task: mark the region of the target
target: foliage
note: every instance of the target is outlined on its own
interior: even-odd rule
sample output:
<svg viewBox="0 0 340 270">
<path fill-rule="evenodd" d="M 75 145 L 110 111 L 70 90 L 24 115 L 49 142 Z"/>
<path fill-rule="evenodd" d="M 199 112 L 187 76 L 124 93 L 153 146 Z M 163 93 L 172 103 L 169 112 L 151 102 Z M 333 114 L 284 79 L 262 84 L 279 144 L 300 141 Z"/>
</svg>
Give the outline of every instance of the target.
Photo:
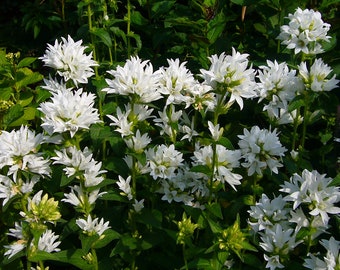
<svg viewBox="0 0 340 270">
<path fill-rule="evenodd" d="M 325 51 L 320 57 L 334 71 L 327 75 L 327 81 L 340 72 L 338 33 L 339 1 L 221 0 L 153 0 L 101 1 L 85 0 L 35 1 L 5 1 L 0 28 L 0 136 L 7 139 L 0 142 L 0 195 L 2 206 L 0 213 L 0 269 L 55 269 L 63 267 L 76 269 L 265 269 L 268 262 L 267 255 L 279 256 L 286 269 L 305 269 L 305 260 L 310 252 L 326 254 L 325 246 L 333 244 L 327 233 L 340 240 L 339 212 L 326 209 L 327 225 L 316 227 L 317 214 L 306 215 L 315 207 L 314 202 L 301 201 L 301 207 L 288 198 L 281 207 L 290 179 L 307 179 L 310 174 L 321 182 L 325 191 L 339 186 L 339 139 L 340 135 L 339 88 L 329 91 L 311 91 L 312 86 L 298 74 L 304 61 L 309 69 L 316 60 L 315 56 L 294 53 L 277 39 L 281 26 L 287 23 L 287 16 L 298 8 L 312 8 L 321 12 L 323 20 L 331 24 L 330 41 L 322 44 Z M 269 61 L 283 63 L 301 79 L 304 89 L 288 101 L 287 110 L 293 121 L 281 124 L 264 109 L 271 97 L 243 96 L 231 100 L 233 86 L 209 77 L 214 54 L 227 56 L 248 54 L 241 75 L 254 74 L 250 89 L 240 89 L 248 94 L 260 83 L 259 73 Z M 85 53 L 100 65 L 88 65 L 94 76 L 85 77 L 86 83 L 60 76 L 60 68 L 46 64 L 46 43 L 53 45 L 55 39 L 66 43 L 67 34 L 76 40 L 83 40 Z M 252 130 L 279 142 L 272 148 L 281 150 L 259 171 L 251 173 L 246 153 L 241 143 Z M 187 75 L 186 82 L 194 83 L 179 91 L 180 101 L 165 91 L 148 99 L 166 76 L 167 69 L 176 58 L 188 69 L 174 68 L 171 73 L 173 86 L 180 82 L 173 77 Z M 287 214 L 265 231 L 256 230 L 256 208 L 270 203 L 274 215 Z M 297 240 L 274 251 L 263 244 L 272 232 Z M 132 73 L 146 77 L 133 78 L 143 94 L 116 90 Z M 305 213 L 308 224 L 298 231 L 299 225 L 289 220 L 290 210 Z M 46 115 L 58 98 L 65 105 L 56 118 L 47 119 Z M 194 102 L 187 99 L 194 96 L 194 88 L 212 87 Z M 336 208 L 340 199 L 339 191 L 333 196 L 322 198 Z M 79 101 L 72 103 L 62 95 L 62 91 L 69 91 Z M 8 251 L 13 243 L 18 244 L 19 251 L 12 256 Z M 65 123 L 63 132 L 52 126 L 54 121 Z M 263 159 L 269 155 L 262 142 L 260 155 Z M 78 112 L 85 108 L 87 119 L 79 120 Z M 66 117 L 65 108 L 74 109 L 74 114 Z M 208 103 L 213 96 L 216 103 L 211 110 Z M 16 30 L 16 37 L 7 32 L 9 27 Z M 44 237 L 54 240 L 44 247 Z M 235 76 L 237 69 L 223 78 Z M 11 142 L 11 138 L 21 138 L 20 142 Z M 246 76 L 234 83 L 244 83 Z M 209 79 L 215 82 L 208 86 Z"/>
</svg>

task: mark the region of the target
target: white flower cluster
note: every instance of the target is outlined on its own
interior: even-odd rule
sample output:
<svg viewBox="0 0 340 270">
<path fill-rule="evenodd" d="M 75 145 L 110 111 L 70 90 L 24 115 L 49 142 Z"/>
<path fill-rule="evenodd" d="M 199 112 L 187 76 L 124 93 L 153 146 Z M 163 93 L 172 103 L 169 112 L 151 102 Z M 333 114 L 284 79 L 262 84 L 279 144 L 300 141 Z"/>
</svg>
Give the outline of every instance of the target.
<svg viewBox="0 0 340 270">
<path fill-rule="evenodd" d="M 48 44 L 48 48 L 45 53 L 44 56 L 39 58 L 45 63 L 45 65 L 55 69 L 59 75 L 63 77 L 65 81 L 72 80 L 76 87 L 80 83 L 87 83 L 89 78 L 95 74 L 91 66 L 99 66 L 92 58 L 92 52 L 88 55 L 84 54 L 86 47 L 81 45 L 82 41 L 81 40 L 76 42 L 69 36 L 66 40 L 64 37 L 60 43 L 56 39 L 54 46 Z"/>
<path fill-rule="evenodd" d="M 238 144 L 241 150 L 242 158 L 246 161 L 241 165 L 246 168 L 247 168 L 249 176 L 254 174 L 255 172 L 261 176 L 264 169 L 269 168 L 271 172 L 278 173 L 278 168 L 283 166 L 278 159 L 284 156 L 284 153 L 287 149 L 281 145 L 278 136 L 276 129 L 272 132 L 265 129 L 261 129 L 257 126 L 253 126 L 250 131 L 244 128 L 244 135 L 240 135 L 238 136 L 240 140 Z"/>
<path fill-rule="evenodd" d="M 327 34 L 330 28 L 330 24 L 323 22 L 321 17 L 321 13 L 317 11 L 307 9 L 303 10 L 298 7 L 294 14 L 288 14 L 289 24 L 281 26 L 281 32 L 277 39 L 282 40 L 282 44 L 287 45 L 287 49 L 294 49 L 294 53 L 297 54 L 301 52 L 308 55 L 313 55 L 318 54 L 323 52 L 322 46 L 322 42 L 328 42 L 330 38 Z"/>
<path fill-rule="evenodd" d="M 339 187 L 330 185 L 332 180 L 324 175 L 320 175 L 317 171 L 312 171 L 304 170 L 301 175 L 295 174 L 291 177 L 289 182 L 284 183 L 279 191 L 289 194 L 284 197 L 280 195 L 271 200 L 264 193 L 260 200 L 248 211 L 250 215 L 249 223 L 255 233 L 259 234 L 262 241 L 260 245 L 265 252 L 264 257 L 267 262 L 266 267 L 271 269 L 284 268 L 284 263 L 289 257 L 289 252 L 301 243 L 308 243 L 311 239 L 315 239 L 322 233 L 326 232 L 329 227 L 329 214 L 340 214 L 340 208 L 336 206 L 340 199 L 340 192 Z M 339 265 L 339 256 L 338 251 L 334 252 L 339 245 L 338 241 L 333 238 L 329 241 L 325 240 L 321 240 L 323 246 L 327 247 L 331 246 L 327 254 L 327 258 L 323 261 L 313 254 L 309 254 L 310 258 L 305 260 L 305 267 L 312 269 L 336 269 L 328 267 Z M 298 236 L 301 229 L 308 228 L 309 235 Z"/>
</svg>

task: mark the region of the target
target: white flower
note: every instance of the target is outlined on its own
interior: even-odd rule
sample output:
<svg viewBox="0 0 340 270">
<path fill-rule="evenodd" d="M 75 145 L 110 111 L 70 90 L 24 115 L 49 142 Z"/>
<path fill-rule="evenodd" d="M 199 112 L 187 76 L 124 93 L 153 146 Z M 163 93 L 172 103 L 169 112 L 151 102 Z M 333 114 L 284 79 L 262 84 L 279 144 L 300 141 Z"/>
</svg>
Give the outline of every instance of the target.
<svg viewBox="0 0 340 270">
<path fill-rule="evenodd" d="M 104 223 L 104 219 L 102 218 L 101 218 L 100 222 L 98 218 L 95 218 L 93 221 L 91 215 L 88 215 L 87 220 L 83 219 L 77 219 L 76 222 L 80 229 L 82 229 L 84 233 L 91 235 L 97 234 L 100 236 L 108 229 L 110 228 L 109 223 L 109 221 L 108 221 Z"/>
<path fill-rule="evenodd" d="M 43 134 L 38 134 L 36 135 L 34 131 L 29 130 L 27 126 L 21 126 L 20 130 L 13 130 L 10 132 L 2 131 L 0 135 L 0 169 L 6 166 L 9 166 L 9 170 L 8 175 L 13 175 L 15 181 L 18 170 L 23 170 L 35 173 L 42 175 L 49 175 L 51 171 L 49 167 L 49 162 L 39 155 L 41 154 L 36 152 L 43 140 Z"/>
<path fill-rule="evenodd" d="M 297 54 L 301 51 L 306 54 L 317 54 L 323 52 L 322 46 L 322 42 L 324 41 L 328 42 L 331 37 L 326 35 L 330 28 L 329 24 L 323 22 L 320 12 L 309 9 L 302 10 L 301 8 L 297 8 L 294 14 L 288 14 L 289 24 L 281 26 L 281 32 L 277 39 L 282 40 L 282 44 L 287 45 L 287 49 L 294 49 L 294 53 Z"/>
<path fill-rule="evenodd" d="M 12 244 L 8 245 L 4 245 L 4 246 L 7 250 L 4 254 L 6 257 L 7 255 L 9 259 L 21 251 L 26 247 L 26 242 L 24 243 L 20 240 Z"/>
<path fill-rule="evenodd" d="M 127 144 L 128 148 L 132 149 L 134 152 L 138 153 L 142 153 L 145 148 L 151 141 L 150 137 L 146 134 L 141 135 L 140 132 L 140 130 L 136 130 L 136 135 L 131 137 L 132 138 L 125 139 L 125 143 Z"/>
<path fill-rule="evenodd" d="M 195 121 L 194 117 L 189 118 L 188 114 L 184 111 L 183 110 L 182 116 L 180 119 L 179 131 L 185 134 L 181 139 L 181 140 L 185 140 L 186 139 L 190 142 L 192 141 L 193 137 L 195 137 L 199 135 L 199 133 L 194 129 L 195 127 Z"/>
<path fill-rule="evenodd" d="M 304 82 L 305 86 L 307 90 L 311 90 L 315 92 L 330 91 L 337 87 L 339 80 L 335 79 L 336 75 L 334 73 L 333 78 L 327 79 L 328 75 L 332 73 L 332 69 L 328 65 L 324 63 L 322 59 L 316 59 L 311 67 L 309 71 L 308 70 L 306 62 L 302 62 L 299 66 L 299 74 L 302 78 Z"/>
<path fill-rule="evenodd" d="M 200 69 L 201 75 L 205 81 L 205 83 L 209 85 L 214 89 L 215 93 L 220 94 L 224 100 L 226 94 L 230 95 L 229 99 L 227 102 L 227 107 L 229 107 L 236 101 L 242 110 L 243 106 L 243 102 L 242 98 L 251 98 L 256 97 L 255 86 L 255 74 L 253 69 L 248 67 L 248 54 L 241 54 L 232 47 L 232 55 L 226 55 L 223 52 L 220 56 L 214 55 L 210 57 L 211 65 L 209 70 Z"/>
<path fill-rule="evenodd" d="M 32 192 L 33 190 L 34 185 L 40 180 L 39 176 L 35 175 L 28 181 L 25 181 L 21 178 L 14 181 L 8 177 L 3 175 L 0 175 L 0 199 L 4 199 L 3 201 L 3 205 L 4 205 L 12 198 L 16 195 L 19 194 L 24 194 Z"/>
<path fill-rule="evenodd" d="M 288 112 L 288 103 L 293 100 L 304 88 L 302 81 L 296 74 L 296 70 L 289 70 L 288 66 L 285 62 L 278 64 L 276 60 L 274 62 L 267 60 L 267 66 L 260 66 L 257 77 L 260 80 L 257 84 L 257 91 L 260 98 L 259 102 L 266 99 L 267 103 L 262 110 L 267 111 L 268 115 L 271 119 L 278 119 L 279 124 L 283 124 L 293 122 L 294 116 L 294 112 Z"/>
<path fill-rule="evenodd" d="M 98 110 L 94 106 L 95 94 L 82 92 L 82 88 L 74 92 L 68 91 L 56 91 L 51 98 L 51 101 L 41 103 L 39 109 L 43 113 L 42 120 L 43 122 L 41 126 L 46 130 L 48 134 L 70 132 L 72 138 L 79 129 L 89 129 L 90 125 L 101 122 L 99 118 Z"/>
<path fill-rule="evenodd" d="M 38 241 L 38 250 L 44 251 L 50 253 L 55 252 L 59 252 L 60 250 L 61 249 L 57 247 L 60 245 L 61 241 L 56 241 L 59 237 L 58 235 L 54 235 L 56 234 L 50 230 L 46 230 L 40 237 Z"/>
<path fill-rule="evenodd" d="M 94 191 L 88 192 L 84 191 L 82 187 L 77 185 L 76 185 L 72 187 L 70 187 L 72 192 L 64 194 L 65 199 L 62 199 L 62 201 L 69 203 L 73 205 L 82 209 L 86 209 L 87 205 L 87 204 L 92 205 L 95 203 L 98 198 L 107 193 L 105 192 L 100 192 L 99 194 L 99 189 L 92 190 Z"/>
<path fill-rule="evenodd" d="M 216 106 L 216 94 L 211 90 L 213 90 L 211 86 L 206 84 L 196 83 L 196 84 L 192 86 L 189 90 L 191 97 L 191 103 L 195 110 L 204 111 L 213 111 Z"/>
<path fill-rule="evenodd" d="M 239 167 L 239 160 L 241 156 L 241 152 L 238 150 L 229 150 L 220 144 L 216 145 L 216 151 L 215 160 L 213 163 L 213 150 L 212 146 L 204 146 L 195 150 L 193 159 L 194 165 L 205 165 L 212 170 L 213 174 L 213 181 L 219 181 L 223 183 L 228 183 L 236 191 L 235 185 L 240 185 L 241 183 L 242 176 L 238 174 L 232 172 L 233 168 Z"/>
<path fill-rule="evenodd" d="M 110 115 L 106 115 L 114 122 L 109 124 L 111 125 L 109 126 L 117 126 L 116 131 L 120 133 L 122 137 L 131 135 L 133 134 L 132 130 L 133 126 L 133 122 L 131 121 L 129 121 L 129 117 L 131 110 L 132 109 L 127 109 L 124 113 L 118 106 L 117 110 L 116 115 L 117 113 L 117 117 Z"/>
<path fill-rule="evenodd" d="M 284 268 L 280 260 L 282 256 L 286 256 L 292 250 L 300 243 L 300 241 L 296 242 L 296 236 L 293 229 L 286 229 L 282 227 L 278 222 L 272 229 L 267 228 L 264 232 L 261 232 L 261 238 L 260 247 L 262 247 L 265 252 L 264 257 L 267 262 L 266 268 L 275 269 L 275 267 Z"/>
<path fill-rule="evenodd" d="M 174 177 L 175 175 L 175 171 L 182 165 L 183 159 L 183 154 L 176 150 L 173 144 L 169 146 L 169 147 L 163 144 L 147 150 L 146 155 L 148 162 L 148 166 L 150 174 L 154 179 L 160 178 L 164 179 Z"/>
<path fill-rule="evenodd" d="M 285 268 L 283 267 L 285 266 L 280 263 L 280 259 L 279 255 L 268 256 L 267 254 L 264 254 L 264 259 L 267 261 L 266 268 L 270 268 L 270 270 L 275 270 L 277 268 Z"/>
<path fill-rule="evenodd" d="M 108 87 L 101 90 L 111 94 L 117 94 L 126 96 L 130 96 L 130 99 L 137 103 L 149 103 L 157 100 L 162 97 L 159 91 L 159 84 L 160 72 L 154 72 L 152 64 L 147 61 L 143 61 L 137 56 L 135 57 L 131 57 L 131 59 L 127 60 L 124 66 L 119 66 L 114 70 L 107 71 L 108 73 L 114 77 L 114 80 L 106 79 Z"/>
<path fill-rule="evenodd" d="M 323 260 L 317 257 L 312 254 L 308 254 L 310 258 L 305 259 L 305 261 L 304 265 L 306 268 L 318 270 L 331 270 L 338 269 L 340 265 L 340 256 L 339 252 L 340 246 L 340 242 L 338 241 L 332 236 L 329 240 L 322 239 L 320 242 L 323 247 L 327 250 L 326 256 L 323 257 Z"/>
<path fill-rule="evenodd" d="M 92 158 L 92 154 L 87 147 L 83 151 L 77 150 L 75 146 L 67 148 L 60 151 L 55 151 L 57 156 L 51 158 L 54 160 L 54 164 L 62 164 L 67 167 L 63 169 L 68 177 L 75 175 L 79 180 L 79 173 L 83 174 L 84 178 L 84 183 L 86 187 L 95 186 L 101 183 L 104 179 L 104 177 L 100 175 L 106 172 L 105 170 L 101 170 L 102 163 L 96 161 Z"/>
<path fill-rule="evenodd" d="M 117 181 L 117 184 L 120 190 L 126 195 L 129 200 L 132 200 L 133 198 L 131 191 L 130 183 L 131 179 L 131 176 L 128 176 L 126 180 L 122 177 L 119 174 L 118 179 L 119 177 L 119 181 Z"/>
<path fill-rule="evenodd" d="M 53 68 L 57 70 L 57 73 L 61 76 L 67 81 L 71 79 L 77 87 L 77 83 L 87 83 L 89 78 L 94 74 L 92 66 L 99 66 L 92 58 L 92 52 L 88 55 L 84 54 L 84 51 L 87 47 L 80 45 L 82 44 L 82 40 L 76 42 L 68 35 L 68 39 L 62 38 L 62 42 L 59 43 L 56 39 L 54 46 L 48 44 L 48 48 L 45 52 L 44 56 L 39 58 L 45 63 L 45 65 Z"/>
<path fill-rule="evenodd" d="M 221 129 L 219 124 L 218 123 L 215 127 L 211 121 L 208 121 L 208 127 L 214 141 L 217 141 L 222 137 L 224 129 L 222 127 Z"/>
<path fill-rule="evenodd" d="M 172 59 L 167 59 L 169 67 L 164 68 L 163 66 L 160 70 L 161 75 L 160 80 L 160 86 L 159 90 L 162 94 L 167 96 L 166 105 L 173 104 L 178 104 L 185 103 L 187 108 L 190 104 L 191 97 L 187 94 L 189 90 L 196 82 L 193 75 L 185 66 L 186 62 L 180 64 L 179 59 L 174 60 Z"/>
<path fill-rule="evenodd" d="M 53 93 L 57 93 L 59 91 L 70 91 L 74 88 L 67 88 L 66 84 L 62 79 L 60 83 L 57 79 L 52 79 L 50 75 L 49 74 L 49 79 L 44 79 L 44 83 L 46 84 L 41 87 L 47 90 L 48 90 Z"/>
<path fill-rule="evenodd" d="M 141 211 L 144 207 L 144 199 L 143 199 L 139 201 L 135 199 L 135 203 L 132 204 L 133 207 L 135 212 L 137 213 L 141 212 Z"/>
<path fill-rule="evenodd" d="M 183 112 L 182 110 L 177 111 L 175 110 L 175 106 L 171 104 L 170 106 L 164 106 L 163 112 L 159 111 L 158 113 L 160 117 L 155 119 L 154 118 L 155 125 L 160 127 L 160 135 L 166 134 L 167 135 L 172 139 L 176 138 L 178 130 L 181 127 L 178 127 L 178 122 Z M 178 129 L 173 127 L 177 125 Z"/>
<path fill-rule="evenodd" d="M 329 218 L 328 214 L 340 214 L 340 207 L 335 206 L 340 200 L 340 194 L 339 187 L 333 186 L 329 186 L 332 180 L 331 178 L 327 178 L 325 174 L 321 175 L 316 171 L 308 171 L 306 168 L 302 173 L 302 175 L 295 174 L 290 178 L 290 182 L 286 182 L 282 185 L 280 191 L 284 192 L 289 194 L 283 198 L 287 201 L 291 201 L 295 203 L 293 203 L 293 211 L 301 204 L 306 204 L 310 210 L 309 214 L 315 217 L 321 217 L 323 225 L 327 226 Z"/>
<path fill-rule="evenodd" d="M 276 197 L 272 200 L 269 199 L 266 194 L 262 194 L 261 198 L 255 205 L 250 207 L 252 209 L 248 211 L 250 215 L 251 220 L 249 222 L 255 232 L 261 231 L 272 228 L 275 224 L 280 223 L 282 226 L 287 221 L 288 217 L 289 210 L 286 205 L 286 201 L 280 196 Z M 251 221 L 255 220 L 255 222 Z"/>
<path fill-rule="evenodd" d="M 240 140 L 238 144 L 242 152 L 242 156 L 246 161 L 241 165 L 248 169 L 248 176 L 252 175 L 256 172 L 257 174 L 262 175 L 262 171 L 268 167 L 271 171 L 277 174 L 278 172 L 278 168 L 284 166 L 277 160 L 285 155 L 283 154 L 287 149 L 282 146 L 279 140 L 278 135 L 276 129 L 272 132 L 266 129 L 261 129 L 257 126 L 253 126 L 250 131 L 244 128 L 244 135 L 239 135 Z"/>
</svg>

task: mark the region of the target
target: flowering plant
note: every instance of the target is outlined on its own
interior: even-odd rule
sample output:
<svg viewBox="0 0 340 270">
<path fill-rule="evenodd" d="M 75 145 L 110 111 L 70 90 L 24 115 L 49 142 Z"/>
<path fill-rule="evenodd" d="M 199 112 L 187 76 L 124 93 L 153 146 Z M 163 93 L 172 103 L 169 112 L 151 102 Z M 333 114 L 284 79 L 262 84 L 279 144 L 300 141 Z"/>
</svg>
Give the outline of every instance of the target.
<svg viewBox="0 0 340 270">
<path fill-rule="evenodd" d="M 277 39 L 289 50 L 294 49 L 294 62 L 264 59 L 260 64 L 251 61 L 251 55 L 233 47 L 207 57 L 207 64 L 192 72 L 187 61 L 167 58 L 166 64 L 158 67 L 136 55 L 130 56 L 125 62 L 105 68 L 81 40 L 76 41 L 70 36 L 56 40 L 54 46 L 49 44 L 41 60 L 51 73 L 42 80 L 34 109 L 36 118 L 9 125 L 2 125 L 0 136 L 0 185 L 1 213 L 8 218 L 3 227 L 2 267 L 41 269 L 64 267 L 83 269 L 245 269 L 336 269 L 340 268 L 339 241 L 340 199 L 338 154 L 334 148 L 336 139 L 331 132 L 330 114 L 321 102 L 330 102 L 339 82 L 331 67 L 315 55 L 323 52 L 324 41 L 329 42 L 330 25 L 322 21 L 321 14 L 312 10 L 297 8 L 294 14 L 288 14 L 288 25 L 283 25 Z M 314 150 L 323 159 L 323 163 L 312 160 Z M 318 150 L 313 147 L 317 135 L 322 144 Z M 322 129 L 315 135 L 313 130 L 320 125 Z M 91 30 L 103 39 L 105 34 Z"/>
</svg>

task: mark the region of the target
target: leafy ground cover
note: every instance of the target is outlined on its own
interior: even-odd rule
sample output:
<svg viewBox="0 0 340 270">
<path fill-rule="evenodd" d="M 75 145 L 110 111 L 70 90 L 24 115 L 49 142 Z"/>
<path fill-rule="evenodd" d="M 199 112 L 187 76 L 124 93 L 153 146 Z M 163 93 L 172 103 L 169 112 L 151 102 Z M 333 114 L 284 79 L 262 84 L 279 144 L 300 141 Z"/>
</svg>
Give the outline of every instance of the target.
<svg viewBox="0 0 340 270">
<path fill-rule="evenodd" d="M 120 1 L 6 1 L 0 15 L 0 192 L 0 268 L 8 269 L 150 269 L 340 269 L 340 221 L 339 158 L 340 132 L 339 86 L 338 1 L 241 1 L 204 0 L 182 1 L 134 0 Z"/>
</svg>

